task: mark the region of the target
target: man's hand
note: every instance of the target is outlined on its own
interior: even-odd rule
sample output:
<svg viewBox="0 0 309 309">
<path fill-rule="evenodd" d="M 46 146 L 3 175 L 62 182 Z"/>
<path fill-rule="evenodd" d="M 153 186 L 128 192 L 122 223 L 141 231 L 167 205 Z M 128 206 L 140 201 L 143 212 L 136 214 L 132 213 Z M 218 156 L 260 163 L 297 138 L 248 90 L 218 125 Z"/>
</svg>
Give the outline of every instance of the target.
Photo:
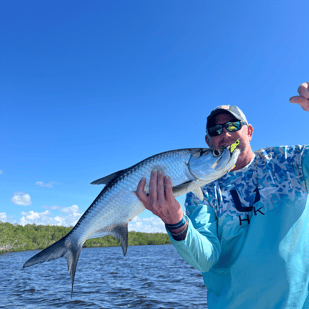
<svg viewBox="0 0 309 309">
<path fill-rule="evenodd" d="M 299 86 L 298 91 L 298 92 L 300 96 L 294 96 L 289 99 L 289 102 L 292 103 L 296 103 L 300 105 L 305 111 L 309 111 L 309 81 L 308 83 L 304 83 Z"/>
<path fill-rule="evenodd" d="M 183 212 L 181 207 L 173 195 L 171 180 L 168 176 L 164 177 L 164 173 L 153 170 L 151 174 L 149 189 L 149 195 L 145 194 L 144 188 L 146 183 L 146 179 L 144 178 L 139 182 L 136 194 L 137 196 L 144 205 L 146 209 L 150 210 L 152 213 L 161 218 L 162 221 L 167 224 L 176 224 L 181 220 L 183 216 Z"/>
</svg>

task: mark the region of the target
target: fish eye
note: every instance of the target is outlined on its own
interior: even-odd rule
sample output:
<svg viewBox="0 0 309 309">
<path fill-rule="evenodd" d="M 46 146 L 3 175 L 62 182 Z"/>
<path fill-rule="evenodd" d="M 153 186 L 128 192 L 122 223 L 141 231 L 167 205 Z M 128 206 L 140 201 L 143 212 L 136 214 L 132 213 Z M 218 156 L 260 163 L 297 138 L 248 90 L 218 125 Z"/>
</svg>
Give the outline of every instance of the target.
<svg viewBox="0 0 309 309">
<path fill-rule="evenodd" d="M 222 151 L 218 149 L 216 149 L 212 150 L 212 152 L 213 156 L 217 157 L 221 155 L 222 153 Z"/>
</svg>

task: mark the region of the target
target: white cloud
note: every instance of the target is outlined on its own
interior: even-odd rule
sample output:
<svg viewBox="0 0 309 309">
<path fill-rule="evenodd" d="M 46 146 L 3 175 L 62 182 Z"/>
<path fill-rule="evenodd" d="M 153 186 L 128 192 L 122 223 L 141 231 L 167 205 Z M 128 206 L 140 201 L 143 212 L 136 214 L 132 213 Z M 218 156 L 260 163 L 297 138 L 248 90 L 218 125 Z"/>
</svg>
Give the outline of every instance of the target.
<svg viewBox="0 0 309 309">
<path fill-rule="evenodd" d="M 15 192 L 14 195 L 11 200 L 14 204 L 24 206 L 28 206 L 32 204 L 31 198 L 29 194 L 22 192 Z"/>
<path fill-rule="evenodd" d="M 56 206 L 43 206 L 41 207 L 46 209 L 53 210 L 59 210 L 60 212 L 67 213 L 75 213 L 80 211 L 78 206 L 77 205 L 73 205 L 69 207 L 64 207 L 58 206 L 54 205 Z"/>
<path fill-rule="evenodd" d="M 0 212 L 0 221 L 3 222 L 7 222 L 7 214 L 4 212 Z"/>
<path fill-rule="evenodd" d="M 0 170 L 0 174 L 3 174 L 3 172 L 4 171 Z"/>
<path fill-rule="evenodd" d="M 159 217 L 144 218 L 138 217 L 136 217 L 129 222 L 129 231 L 143 232 L 146 233 L 166 233 L 165 226 L 161 219 L 157 218 Z"/>
<path fill-rule="evenodd" d="M 55 206 L 57 205 L 53 206 L 41 206 L 42 208 L 50 210 L 56 210 L 60 208 L 60 206 Z"/>
<path fill-rule="evenodd" d="M 44 183 L 43 181 L 39 181 L 34 184 L 37 185 L 41 187 L 45 187 L 52 188 L 54 184 L 60 184 L 54 181 L 49 182 L 51 183 Z"/>
<path fill-rule="evenodd" d="M 29 224 L 44 225 L 48 225 L 67 226 L 67 227 L 75 225 L 81 216 L 82 214 L 78 212 L 73 212 L 67 215 L 61 215 L 53 216 L 51 212 L 47 210 L 43 212 L 36 212 L 32 211 L 26 212 L 21 212 L 22 217 L 18 223 L 18 224 L 23 225 Z M 79 210 L 77 205 L 73 205 L 72 207 L 76 206 L 75 210 Z"/>
<path fill-rule="evenodd" d="M 47 225 L 70 226 L 74 226 L 81 217 L 82 213 L 77 205 L 73 205 L 69 207 L 63 207 L 54 205 L 56 206 L 41 206 L 47 210 L 43 212 L 36 212 L 32 211 L 26 212 L 21 212 L 22 217 L 18 223 L 22 225 L 31 224 L 35 223 L 37 225 Z M 133 231 L 149 233 L 166 233 L 165 226 L 163 222 L 157 217 L 144 218 L 136 217 L 131 221 L 129 223 L 129 231 Z M 57 210 L 63 213 L 55 216 L 54 217 L 51 210 Z"/>
<path fill-rule="evenodd" d="M 75 213 L 79 211 L 79 207 L 77 205 L 73 205 L 70 207 L 61 207 L 63 208 L 59 210 L 62 212 L 67 213 Z"/>
</svg>

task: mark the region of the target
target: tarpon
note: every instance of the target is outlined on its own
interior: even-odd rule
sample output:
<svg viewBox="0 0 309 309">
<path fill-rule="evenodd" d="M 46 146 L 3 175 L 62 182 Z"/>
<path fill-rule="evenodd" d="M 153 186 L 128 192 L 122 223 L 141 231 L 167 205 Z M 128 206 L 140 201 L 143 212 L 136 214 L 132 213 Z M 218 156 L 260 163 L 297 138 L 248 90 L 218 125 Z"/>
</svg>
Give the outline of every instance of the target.
<svg viewBox="0 0 309 309">
<path fill-rule="evenodd" d="M 148 193 L 151 170 L 156 169 L 163 172 L 170 177 L 173 188 L 173 193 L 175 197 L 185 194 L 191 191 L 201 200 L 203 200 L 203 193 L 201 187 L 209 183 L 214 181 L 230 171 L 235 166 L 240 150 L 234 146 L 238 145 L 238 139 L 234 144 L 223 149 L 194 148 L 174 150 L 161 153 L 148 158 L 129 168 L 114 173 L 92 182 L 91 184 L 104 184 L 104 188 L 85 212 L 74 227 L 68 234 L 58 241 L 37 254 L 31 258 L 24 264 L 24 268 L 36 264 L 56 259 L 62 257 L 66 259 L 71 278 L 72 288 L 72 293 L 77 264 L 82 247 L 85 241 L 90 238 L 100 237 L 108 235 L 112 235 L 120 241 L 124 256 L 127 252 L 128 240 L 128 222 L 146 209 L 137 197 L 135 193 L 139 182 L 143 177 L 146 178 L 145 192 Z"/>
</svg>

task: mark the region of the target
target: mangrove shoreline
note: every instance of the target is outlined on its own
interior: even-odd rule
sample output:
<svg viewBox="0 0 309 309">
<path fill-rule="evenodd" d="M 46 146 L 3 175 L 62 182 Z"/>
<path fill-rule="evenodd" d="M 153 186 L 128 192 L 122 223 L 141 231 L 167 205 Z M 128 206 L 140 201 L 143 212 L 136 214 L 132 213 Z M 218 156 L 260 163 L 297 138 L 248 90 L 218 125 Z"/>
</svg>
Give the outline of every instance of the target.
<svg viewBox="0 0 309 309">
<path fill-rule="evenodd" d="M 66 235 L 74 227 L 70 227 L 28 224 L 24 226 L 10 223 L 4 223 L 0 221 L 0 253 L 34 250 L 41 250 L 51 245 Z M 128 246 L 145 245 L 154 245 L 171 244 L 168 235 L 163 233 L 146 233 L 131 231 L 128 237 Z M 120 244 L 114 236 L 106 236 L 104 237 L 90 239 L 86 241 L 83 247 L 85 248 L 94 247 L 109 247 L 120 246 Z"/>
</svg>

